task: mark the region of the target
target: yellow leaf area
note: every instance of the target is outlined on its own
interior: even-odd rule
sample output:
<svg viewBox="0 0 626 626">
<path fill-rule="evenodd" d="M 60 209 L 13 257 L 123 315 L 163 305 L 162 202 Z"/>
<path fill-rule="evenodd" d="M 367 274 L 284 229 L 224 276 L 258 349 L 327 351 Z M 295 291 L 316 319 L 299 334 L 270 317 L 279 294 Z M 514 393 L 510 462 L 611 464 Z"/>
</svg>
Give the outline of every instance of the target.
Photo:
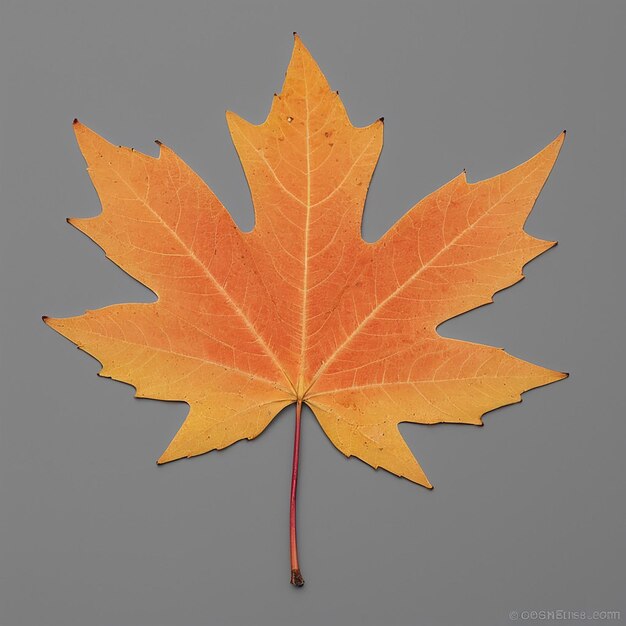
<svg viewBox="0 0 626 626">
<path fill-rule="evenodd" d="M 282 92 L 274 97 L 268 119 L 256 126 L 229 112 L 227 122 L 251 191 L 257 223 L 251 232 L 242 232 L 213 192 L 172 150 L 161 144 L 158 158 L 111 144 L 77 121 L 73 127 L 103 208 L 98 216 L 69 222 L 103 248 L 107 257 L 157 294 L 157 302 L 114 305 L 66 319 L 45 318 L 46 323 L 103 363 L 101 374 L 133 385 L 140 397 L 188 402 L 191 411 L 158 463 L 194 456 L 258 436 L 282 409 L 295 401 L 309 405 L 333 444 L 343 453 L 428 487 L 432 486 L 398 430 L 399 422 L 480 424 L 484 412 L 519 401 L 521 392 L 564 378 L 564 374 L 525 362 L 497 348 L 441 337 L 435 330 L 443 321 L 491 301 L 494 293 L 522 279 L 522 266 L 555 244 L 529 236 L 522 227 L 555 162 L 564 134 L 527 162 L 492 179 L 470 184 L 463 173 L 418 203 L 374 244 L 361 239 L 361 220 L 368 187 L 383 144 L 383 120 L 359 129 L 351 124 L 338 93 L 332 90 L 313 58 L 297 36 Z"/>
</svg>

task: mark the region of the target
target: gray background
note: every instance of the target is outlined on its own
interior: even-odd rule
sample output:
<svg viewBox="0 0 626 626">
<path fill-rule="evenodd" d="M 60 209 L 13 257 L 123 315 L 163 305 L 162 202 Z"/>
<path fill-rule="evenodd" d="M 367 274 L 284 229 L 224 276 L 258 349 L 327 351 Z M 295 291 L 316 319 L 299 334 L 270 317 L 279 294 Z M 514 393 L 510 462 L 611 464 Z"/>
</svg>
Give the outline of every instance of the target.
<svg viewBox="0 0 626 626">
<path fill-rule="evenodd" d="M 623 1 L 355 1 L 333 0 L 86 2 L 3 0 L 0 12 L 0 280 L 0 446 L 0 623 L 4 626 L 376 625 L 381 626 L 508 624 L 511 610 L 620 610 L 626 620 L 624 560 L 625 468 L 624 332 L 625 298 L 626 5 Z M 150 293 L 107 261 L 97 246 L 65 224 L 65 216 L 97 214 L 99 205 L 73 138 L 71 119 L 76 116 L 114 142 L 156 154 L 155 137 L 167 142 L 208 181 L 245 229 L 253 225 L 249 194 L 222 115 L 228 107 L 257 123 L 263 120 L 291 55 L 292 30 L 298 30 L 359 125 L 385 115 L 385 149 L 368 198 L 363 234 L 374 240 L 421 197 L 467 168 L 470 181 L 492 176 L 529 158 L 566 127 L 568 135 L 561 157 L 529 221 L 528 231 L 561 244 L 527 267 L 527 280 L 497 296 L 494 304 L 449 322 L 442 333 L 507 348 L 512 354 L 573 374 L 569 380 L 528 393 L 523 403 L 487 415 L 485 427 L 404 425 L 402 431 L 436 487 L 433 493 L 344 457 L 329 443 L 309 412 L 304 419 L 300 495 L 300 549 L 307 585 L 299 592 L 288 585 L 288 510 L 293 410 L 286 410 L 257 441 L 159 468 L 154 463 L 186 415 L 184 405 L 134 399 L 130 387 L 97 378 L 98 364 L 41 323 L 40 315 L 66 316 L 117 302 L 151 300 Z"/>
</svg>

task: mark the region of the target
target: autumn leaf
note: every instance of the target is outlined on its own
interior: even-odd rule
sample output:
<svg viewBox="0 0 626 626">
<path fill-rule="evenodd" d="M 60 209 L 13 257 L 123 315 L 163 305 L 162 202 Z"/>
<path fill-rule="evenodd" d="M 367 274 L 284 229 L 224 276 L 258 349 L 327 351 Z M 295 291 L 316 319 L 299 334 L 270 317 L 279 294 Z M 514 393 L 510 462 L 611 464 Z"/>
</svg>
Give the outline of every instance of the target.
<svg viewBox="0 0 626 626">
<path fill-rule="evenodd" d="M 353 127 L 337 92 L 333 91 L 297 35 L 282 93 L 275 95 L 267 121 L 256 126 L 229 112 L 227 122 L 251 191 L 257 223 L 251 232 L 241 232 L 214 193 L 173 151 L 161 144 L 158 158 L 110 144 L 76 120 L 74 130 L 103 207 L 99 216 L 68 220 L 105 250 L 106 256 L 158 295 L 155 303 L 118 304 L 66 319 L 44 318 L 47 324 L 102 362 L 101 375 L 134 385 L 137 396 L 188 402 L 190 413 L 158 462 L 190 457 L 258 436 L 284 407 L 297 403 L 291 506 L 292 583 L 301 585 L 295 535 L 295 499 L 302 404 L 309 405 L 329 438 L 341 452 L 430 488 L 431 484 L 397 429 L 400 422 L 481 424 L 484 412 L 519 401 L 523 391 L 562 379 L 566 375 L 522 361 L 497 348 L 442 337 L 435 330 L 443 321 L 491 301 L 494 293 L 522 279 L 523 265 L 555 244 L 528 235 L 522 227 L 557 158 L 564 133 L 526 163 L 492 179 L 470 184 L 463 173 L 419 202 L 380 239 L 370 244 L 361 238 L 361 221 L 367 190 L 383 144 L 383 119 L 363 128 Z"/>
</svg>

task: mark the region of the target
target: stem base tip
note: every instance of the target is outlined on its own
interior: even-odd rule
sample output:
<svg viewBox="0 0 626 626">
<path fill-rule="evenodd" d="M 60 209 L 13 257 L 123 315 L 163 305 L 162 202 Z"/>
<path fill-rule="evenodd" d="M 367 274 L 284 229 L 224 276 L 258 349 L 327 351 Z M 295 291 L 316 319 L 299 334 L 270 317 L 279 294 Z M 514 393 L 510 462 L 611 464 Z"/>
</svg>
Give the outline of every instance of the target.
<svg viewBox="0 0 626 626">
<path fill-rule="evenodd" d="M 297 587 L 302 587 L 304 584 L 304 580 L 299 569 L 293 569 L 291 572 L 291 584 Z"/>
</svg>

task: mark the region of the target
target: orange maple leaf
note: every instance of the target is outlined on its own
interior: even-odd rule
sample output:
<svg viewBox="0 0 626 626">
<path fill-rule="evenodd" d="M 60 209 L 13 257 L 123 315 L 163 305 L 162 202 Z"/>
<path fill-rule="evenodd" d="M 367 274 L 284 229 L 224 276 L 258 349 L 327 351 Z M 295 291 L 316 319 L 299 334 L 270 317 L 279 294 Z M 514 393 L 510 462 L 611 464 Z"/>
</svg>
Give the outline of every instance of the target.
<svg viewBox="0 0 626 626">
<path fill-rule="evenodd" d="M 366 193 L 383 144 L 383 118 L 362 129 L 352 126 L 337 92 L 333 91 L 297 35 L 282 93 L 275 96 L 266 122 L 254 126 L 229 111 L 226 118 L 251 190 L 257 223 L 251 232 L 241 232 L 213 192 L 173 151 L 161 144 L 158 159 L 111 144 L 77 121 L 73 127 L 104 210 L 94 218 L 68 220 L 103 248 L 108 258 L 159 295 L 157 302 L 114 305 L 67 319 L 44 318 L 47 324 L 98 359 L 103 365 L 100 374 L 136 386 L 137 396 L 188 402 L 191 411 L 158 463 L 197 455 L 258 436 L 284 407 L 297 403 L 292 492 L 292 583 L 301 584 L 295 541 L 295 496 L 301 405 L 308 404 L 333 444 L 344 453 L 430 488 L 431 484 L 398 431 L 399 422 L 480 424 L 484 412 L 519 401 L 521 392 L 561 379 L 567 375 L 522 361 L 497 348 L 440 337 L 435 328 L 442 322 L 492 300 L 494 293 L 522 279 L 523 265 L 555 244 L 529 236 L 522 227 L 558 155 L 564 133 L 528 162 L 490 180 L 469 184 L 463 173 L 421 201 L 374 244 L 361 238 L 361 219 Z"/>
</svg>

